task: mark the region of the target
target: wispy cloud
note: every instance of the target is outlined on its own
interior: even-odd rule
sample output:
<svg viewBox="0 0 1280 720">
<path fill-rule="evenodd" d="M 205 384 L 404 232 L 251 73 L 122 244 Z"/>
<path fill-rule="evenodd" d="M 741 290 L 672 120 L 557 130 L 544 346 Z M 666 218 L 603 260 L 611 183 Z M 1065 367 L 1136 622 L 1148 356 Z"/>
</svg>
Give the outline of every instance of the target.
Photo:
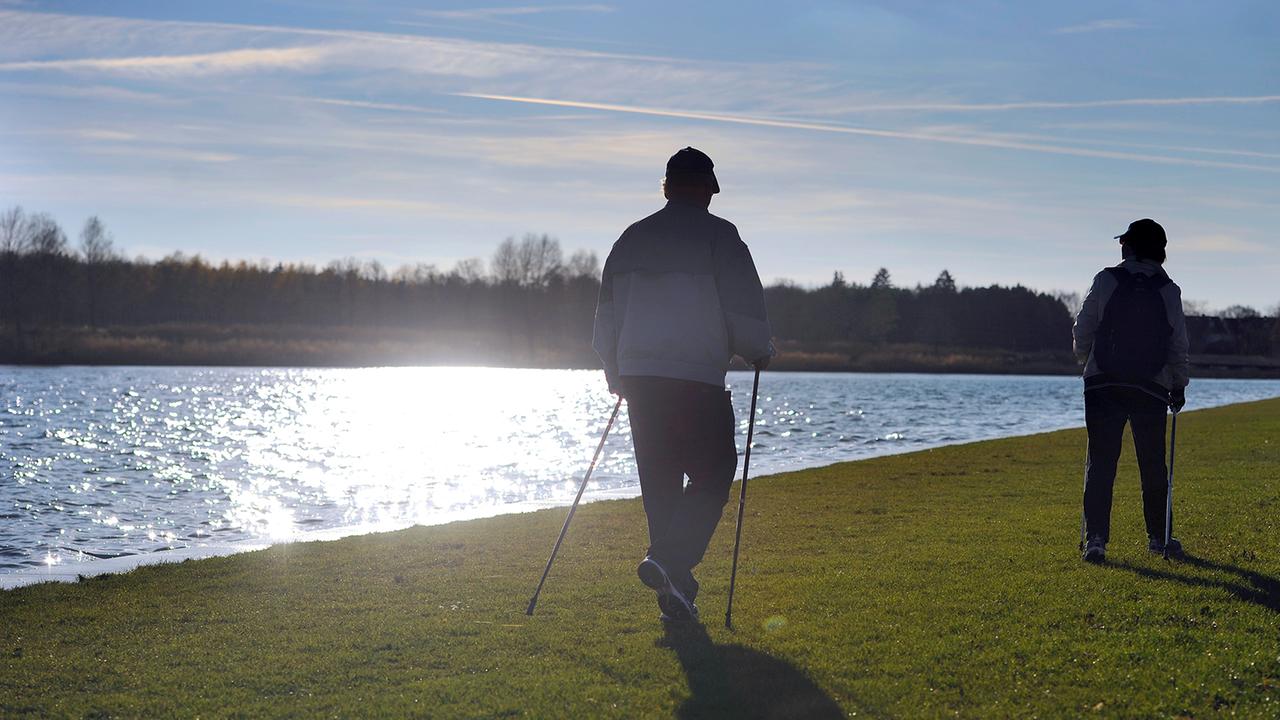
<svg viewBox="0 0 1280 720">
<path fill-rule="evenodd" d="M 613 6 L 602 4 L 580 4 L 576 5 L 556 5 L 477 8 L 458 10 L 418 10 L 417 14 L 424 17 L 457 20 L 491 20 L 497 18 L 568 12 L 595 13 L 608 13 L 616 10 Z"/>
<path fill-rule="evenodd" d="M 24 82 L 2 82 L 0 86 L 0 92 L 11 95 L 30 95 L 59 98 L 103 100 L 136 103 L 172 104 L 176 100 L 159 93 L 145 92 L 104 85 L 70 85 Z"/>
<path fill-rule="evenodd" d="M 852 135 L 1018 150 L 1051 154 L 1133 161 L 1159 164 L 1227 168 L 1280 173 L 1280 166 L 1272 166 L 1232 163 L 1074 147 L 1017 141 L 991 136 L 965 136 L 871 128 L 719 113 L 713 113 L 541 98 L 470 93 L 457 93 L 458 96 L 506 102 L 563 107 L 745 125 L 803 130 Z"/>
<path fill-rule="evenodd" d="M 245 72 L 274 68 L 296 69 L 317 63 L 325 54 L 325 49 L 314 47 L 245 49 L 208 53 L 177 55 L 162 55 L 108 58 L 91 58 L 11 62 L 0 63 L 0 71 L 83 70 L 98 71 L 113 71 L 149 75 L 198 75 Z"/>
<path fill-rule="evenodd" d="M 400 112 L 439 115 L 443 113 L 441 109 L 422 106 L 342 99 L 337 98 L 302 96 L 277 96 L 278 99 L 335 106 Z"/>
<path fill-rule="evenodd" d="M 1074 34 L 1115 31 L 1141 29 L 1150 27 L 1147 23 L 1134 19 L 1118 19 L 1101 19 L 1079 24 L 1057 28 L 1053 32 L 1057 34 Z"/>
<path fill-rule="evenodd" d="M 426 214 L 438 217 L 445 214 L 452 214 L 446 205 L 427 201 L 377 197 L 326 196 L 322 195 L 289 194 L 266 196 L 265 200 L 280 204 L 298 207 L 328 209 L 372 210 L 377 211 L 385 210 Z"/>
<path fill-rule="evenodd" d="M 1243 239 L 1235 235 L 1223 234 L 1206 234 L 1187 237 L 1177 244 L 1180 251 L 1196 253 L 1212 253 L 1245 254 L 1264 252 L 1274 249 L 1260 243 Z"/>
<path fill-rule="evenodd" d="M 217 164 L 228 163 L 241 159 L 238 155 L 227 153 L 167 147 L 159 147 L 141 144 L 123 144 L 122 138 L 111 138 L 114 142 L 106 145 L 95 144 L 85 148 L 86 152 L 98 155 L 106 155 L 126 157 L 132 160 L 140 159 L 157 160 L 169 163 L 184 163 Z"/>
<path fill-rule="evenodd" d="M 133 133 L 107 129 L 90 128 L 81 130 L 78 133 L 81 138 L 91 140 L 122 141 L 131 141 L 137 139 L 137 135 Z"/>
<path fill-rule="evenodd" d="M 0 71 L 55 69 L 71 72 L 164 73 L 171 75 L 239 71 L 252 66 L 354 75 L 377 73 L 373 79 L 382 90 L 447 91 L 467 89 L 501 94 L 519 87 L 523 94 L 544 94 L 571 85 L 585 98 L 635 101 L 644 98 L 694 99 L 730 107 L 749 97 L 786 107 L 813 103 L 815 87 L 830 84 L 820 80 L 797 82 L 795 76 L 816 77 L 813 66 L 796 63 L 695 61 L 681 58 L 550 47 L 528 44 L 341 29 L 63 15 L 0 11 Z"/>
<path fill-rule="evenodd" d="M 994 112 L 1020 110 L 1111 108 L 1126 107 L 1156 107 L 1206 105 L 1254 105 L 1280 102 L 1280 95 L 1253 95 L 1249 96 L 1202 96 L 1159 98 L 1130 98 L 1072 101 L 1030 101 L 991 103 L 961 103 L 927 102 L 855 105 L 838 108 L 842 112 L 849 113 L 914 111 L 935 112 Z"/>
</svg>

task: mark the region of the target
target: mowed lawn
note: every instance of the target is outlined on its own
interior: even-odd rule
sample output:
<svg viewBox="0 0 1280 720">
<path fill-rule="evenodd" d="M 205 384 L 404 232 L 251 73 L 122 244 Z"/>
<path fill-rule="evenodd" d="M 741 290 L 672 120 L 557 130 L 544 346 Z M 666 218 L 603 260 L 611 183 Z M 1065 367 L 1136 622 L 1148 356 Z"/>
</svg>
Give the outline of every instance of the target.
<svg viewBox="0 0 1280 720">
<path fill-rule="evenodd" d="M 238 556 L 147 568 L 70 585 L 46 584 L 0 593 L 0 717 L 694 717 L 1280 717 L 1280 399 L 1184 414 L 1179 420 L 1175 525 L 1191 556 L 1177 563 L 1147 554 L 1131 444 L 1118 481 L 1108 566 L 1085 566 L 1077 553 L 1084 440 L 1082 429 L 964 445 L 761 478 L 750 485 L 733 632 L 723 627 L 737 490 L 701 569 L 703 628 L 664 632 L 652 594 L 635 579 L 634 568 L 647 543 L 639 500 L 601 502 L 581 507 L 533 618 L 523 612 L 566 512 L 562 509 L 326 542 L 285 545 Z"/>
</svg>

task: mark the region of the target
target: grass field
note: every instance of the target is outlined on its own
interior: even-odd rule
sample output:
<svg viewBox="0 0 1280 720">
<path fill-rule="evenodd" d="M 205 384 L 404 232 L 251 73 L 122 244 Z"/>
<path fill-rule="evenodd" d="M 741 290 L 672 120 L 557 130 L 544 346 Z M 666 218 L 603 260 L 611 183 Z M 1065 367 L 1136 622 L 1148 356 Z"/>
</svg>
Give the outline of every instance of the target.
<svg viewBox="0 0 1280 720">
<path fill-rule="evenodd" d="M 1146 554 L 1133 453 L 1122 461 L 1108 566 L 1085 566 L 1076 554 L 1084 432 L 1075 430 L 938 449 L 762 478 L 750 487 L 733 631 L 722 628 L 735 505 L 730 505 L 700 573 L 705 628 L 664 632 L 652 596 L 633 576 L 646 542 L 639 500 L 601 502 L 581 507 L 534 618 L 522 613 L 564 516 L 563 509 L 319 543 L 285 545 L 239 556 L 152 567 L 69 585 L 46 584 L 0 593 L 0 717 L 619 717 L 1218 717 L 1280 718 L 1280 399 L 1184 414 L 1179 420 L 1176 527 L 1191 556 L 1177 563 Z"/>
</svg>

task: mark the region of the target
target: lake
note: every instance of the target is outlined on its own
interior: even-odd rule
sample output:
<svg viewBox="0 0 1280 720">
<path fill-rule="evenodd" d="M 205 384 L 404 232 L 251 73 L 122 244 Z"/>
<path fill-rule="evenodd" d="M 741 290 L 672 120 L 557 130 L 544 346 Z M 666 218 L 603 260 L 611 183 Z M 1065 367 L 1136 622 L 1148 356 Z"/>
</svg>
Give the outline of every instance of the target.
<svg viewBox="0 0 1280 720">
<path fill-rule="evenodd" d="M 613 402 L 598 371 L 455 368 L 296 369 L 92 367 L 0 367 L 0 573 L 178 549 L 280 542 L 443 522 L 569 504 L 605 425 Z M 762 375 L 751 470 L 756 475 L 951 444 L 1083 425 L 1081 383 L 1073 377 L 769 373 Z M 625 404 L 589 488 L 587 499 L 638 495 Z M 1280 381 L 1197 379 L 1189 390 L 1188 409 L 1280 396 Z M 730 372 L 742 451 L 745 441 L 752 375 Z"/>
</svg>

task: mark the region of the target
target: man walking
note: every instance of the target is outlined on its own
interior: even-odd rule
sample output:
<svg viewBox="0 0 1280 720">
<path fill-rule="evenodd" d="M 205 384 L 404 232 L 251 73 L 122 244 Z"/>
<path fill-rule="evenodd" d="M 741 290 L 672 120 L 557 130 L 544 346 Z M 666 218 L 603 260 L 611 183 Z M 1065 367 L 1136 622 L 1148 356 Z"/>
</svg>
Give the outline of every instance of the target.
<svg viewBox="0 0 1280 720">
<path fill-rule="evenodd" d="M 1189 367 L 1187 334 L 1179 287 L 1163 272 L 1167 241 L 1163 227 L 1149 218 L 1132 222 L 1125 233 L 1116 237 L 1121 243 L 1122 263 L 1097 273 L 1073 327 L 1075 355 L 1084 365 L 1085 411 L 1088 440 L 1084 501 L 1084 561 L 1103 563 L 1109 535 L 1113 488 L 1124 426 L 1130 424 L 1140 472 L 1149 551 L 1164 554 L 1167 492 L 1165 453 L 1166 406 L 1176 413 L 1184 406 Z M 1182 554 L 1181 542 L 1170 539 L 1168 554 Z"/>
<path fill-rule="evenodd" d="M 710 157 L 688 146 L 669 158 L 663 185 L 667 206 L 630 226 L 615 243 L 605 263 L 595 320 L 593 347 L 601 358 L 610 390 L 626 398 L 650 539 L 649 549 L 637 572 L 641 580 L 656 592 L 663 620 L 696 620 L 698 584 L 691 571 L 701 561 L 727 501 L 736 466 L 735 420 L 724 378 L 732 356 L 738 355 L 762 370 L 774 354 L 761 283 L 750 254 L 733 224 L 707 212 L 713 195 L 720 190 Z"/>
</svg>

